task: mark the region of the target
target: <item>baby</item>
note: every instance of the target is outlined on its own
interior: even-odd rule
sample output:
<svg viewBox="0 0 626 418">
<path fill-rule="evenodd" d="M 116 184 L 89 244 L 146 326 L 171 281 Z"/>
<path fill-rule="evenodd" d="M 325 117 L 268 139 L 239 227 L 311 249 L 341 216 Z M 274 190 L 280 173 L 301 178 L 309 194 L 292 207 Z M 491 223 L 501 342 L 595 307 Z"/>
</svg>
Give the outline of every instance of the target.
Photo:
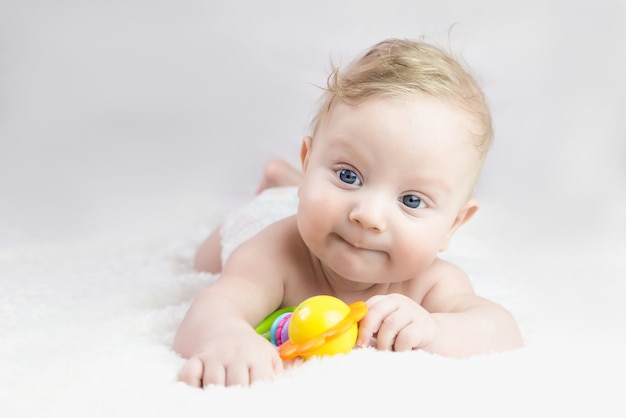
<svg viewBox="0 0 626 418">
<path fill-rule="evenodd" d="M 482 93 L 471 75 L 446 53 L 426 43 L 403 40 L 386 40 L 374 46 L 345 69 L 336 68 L 328 78 L 328 85 L 313 125 L 313 134 L 303 138 L 301 150 L 302 173 L 275 162 L 269 167 L 260 189 L 293 184 L 298 187 L 266 190 L 258 199 L 294 202 L 282 219 L 266 221 L 269 225 L 236 245 L 220 260 L 220 238 L 226 239 L 227 228 L 212 234 L 196 254 L 196 268 L 221 274 L 215 283 L 197 295 L 176 333 L 174 349 L 188 359 L 179 378 L 192 386 L 223 385 L 247 385 L 255 381 L 274 378 L 284 367 L 276 348 L 252 328 L 277 308 L 297 305 L 306 298 L 322 294 L 335 296 L 347 303 L 365 300 L 369 311 L 359 325 L 357 346 L 397 351 L 418 350 L 458 357 L 511 349 L 522 346 L 521 334 L 512 315 L 499 305 L 476 295 L 465 272 L 436 256 L 447 248 L 455 231 L 472 217 L 479 207 L 472 193 L 492 138 L 491 118 Z"/>
</svg>

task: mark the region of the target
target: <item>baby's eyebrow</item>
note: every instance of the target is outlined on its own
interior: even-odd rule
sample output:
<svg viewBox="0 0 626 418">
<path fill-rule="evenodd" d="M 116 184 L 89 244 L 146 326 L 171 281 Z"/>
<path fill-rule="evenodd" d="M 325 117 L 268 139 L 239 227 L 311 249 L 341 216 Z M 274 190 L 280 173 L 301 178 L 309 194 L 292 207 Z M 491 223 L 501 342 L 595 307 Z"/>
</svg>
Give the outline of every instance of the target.
<svg viewBox="0 0 626 418">
<path fill-rule="evenodd" d="M 431 198 L 440 196 L 442 194 L 450 194 L 452 190 L 450 186 L 444 181 L 436 177 L 417 176 L 409 180 L 407 184 L 414 185 L 411 187 L 418 191 L 424 193 Z"/>
</svg>

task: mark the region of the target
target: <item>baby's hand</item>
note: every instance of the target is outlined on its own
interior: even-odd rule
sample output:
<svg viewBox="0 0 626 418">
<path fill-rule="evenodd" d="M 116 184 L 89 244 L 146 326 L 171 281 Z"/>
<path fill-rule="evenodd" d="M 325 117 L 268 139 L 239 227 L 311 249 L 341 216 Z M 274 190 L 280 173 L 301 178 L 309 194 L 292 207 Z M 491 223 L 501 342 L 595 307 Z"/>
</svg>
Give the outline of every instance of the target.
<svg viewBox="0 0 626 418">
<path fill-rule="evenodd" d="M 252 330 L 246 331 L 238 330 L 215 336 L 199 351 L 187 361 L 180 373 L 179 379 L 192 386 L 203 387 L 211 384 L 228 386 L 239 385 L 246 386 L 256 381 L 265 380 L 271 380 L 275 375 L 283 370 L 283 364 L 275 347 Z"/>
<path fill-rule="evenodd" d="M 378 295 L 371 298 L 367 301 L 368 313 L 361 321 L 359 325 L 359 334 L 357 342 L 357 346 L 363 347 L 372 344 L 372 339 L 376 338 L 375 347 L 380 350 L 405 351 L 417 349 L 428 349 L 438 345 L 440 337 L 439 328 L 430 313 L 413 300 L 403 295 L 396 294 Z"/>
</svg>

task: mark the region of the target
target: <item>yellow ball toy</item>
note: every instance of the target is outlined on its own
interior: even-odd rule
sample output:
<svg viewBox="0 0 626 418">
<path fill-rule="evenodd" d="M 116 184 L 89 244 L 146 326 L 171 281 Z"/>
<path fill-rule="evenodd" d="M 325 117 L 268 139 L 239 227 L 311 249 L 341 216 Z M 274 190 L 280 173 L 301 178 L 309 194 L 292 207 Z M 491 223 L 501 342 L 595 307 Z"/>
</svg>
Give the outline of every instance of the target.
<svg viewBox="0 0 626 418">
<path fill-rule="evenodd" d="M 367 314 L 367 308 L 364 302 L 358 302 L 348 305 L 339 299 L 331 296 L 321 295 L 312 297 L 302 302 L 293 312 L 288 325 L 288 340 L 279 346 L 279 351 L 281 358 L 286 359 L 294 358 L 299 356 L 305 359 L 315 356 L 330 355 L 349 352 L 355 345 L 358 333 L 358 322 Z"/>
</svg>

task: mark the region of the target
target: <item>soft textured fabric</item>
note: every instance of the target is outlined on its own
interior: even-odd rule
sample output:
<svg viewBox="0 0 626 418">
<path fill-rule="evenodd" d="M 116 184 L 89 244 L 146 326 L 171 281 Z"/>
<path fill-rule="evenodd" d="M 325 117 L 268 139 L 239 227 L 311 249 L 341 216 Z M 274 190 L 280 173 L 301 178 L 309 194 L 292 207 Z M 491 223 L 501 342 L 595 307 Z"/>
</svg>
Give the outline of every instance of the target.
<svg viewBox="0 0 626 418">
<path fill-rule="evenodd" d="M 128 235 L 82 243 L 4 250 L 0 254 L 0 417 L 156 417 L 207 416 L 213 417 L 289 415 L 299 417 L 417 415 L 433 417 L 468 416 L 492 417 L 569 416 L 623 417 L 624 413 L 626 340 L 623 326 L 626 310 L 623 302 L 625 269 L 618 246 L 611 252 L 578 252 L 563 242 L 560 248 L 544 249 L 519 246 L 504 239 L 494 248 L 481 237 L 494 232 L 507 213 L 485 203 L 483 216 L 472 227 L 460 232 L 445 256 L 469 272 L 478 293 L 508 307 L 518 320 L 527 346 L 515 351 L 463 359 L 449 359 L 420 352 L 392 353 L 369 349 L 353 350 L 350 354 L 311 360 L 288 370 L 273 382 L 262 382 L 249 387 L 193 389 L 176 380 L 184 361 L 171 349 L 174 333 L 195 295 L 218 277 L 192 270 L 193 254 L 199 243 L 217 224 L 220 213 L 189 217 L 190 210 L 180 212 L 181 224 L 171 224 L 169 232 L 147 233 L 141 239 Z"/>
</svg>

